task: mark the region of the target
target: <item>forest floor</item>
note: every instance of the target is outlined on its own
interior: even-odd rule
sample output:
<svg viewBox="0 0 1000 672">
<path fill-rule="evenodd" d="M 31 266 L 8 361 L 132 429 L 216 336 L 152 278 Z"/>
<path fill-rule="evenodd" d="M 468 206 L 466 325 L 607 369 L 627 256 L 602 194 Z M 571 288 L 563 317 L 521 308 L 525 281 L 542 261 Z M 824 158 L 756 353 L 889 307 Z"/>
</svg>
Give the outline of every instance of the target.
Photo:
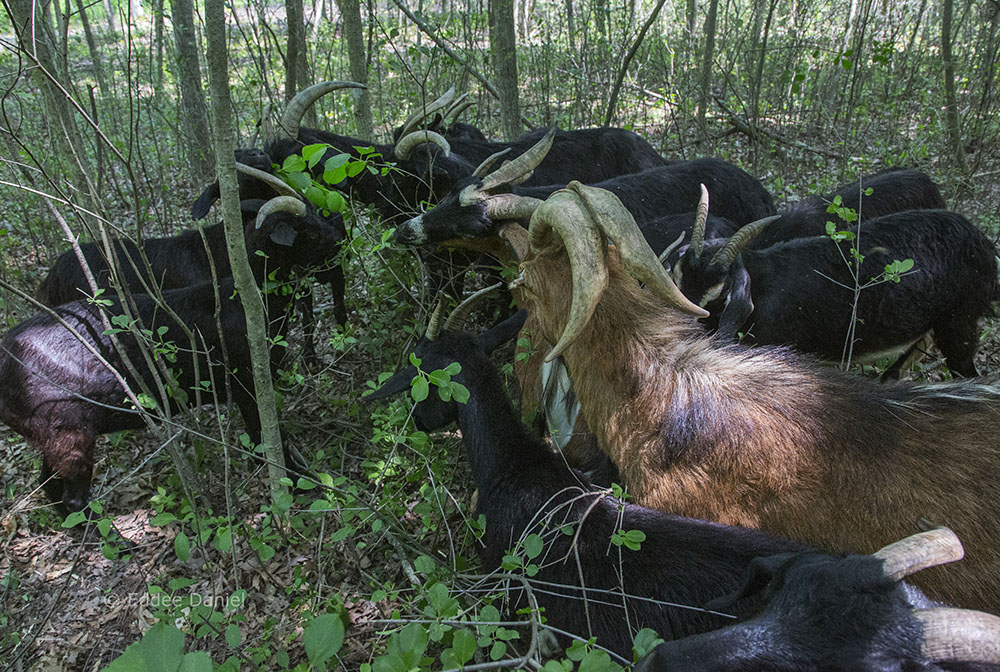
<svg viewBox="0 0 1000 672">
<path fill-rule="evenodd" d="M 251 537 L 237 535 L 224 553 L 211 543 L 195 544 L 186 562 L 175 551 L 177 526 L 152 524 L 157 511 L 150 498 L 175 477 L 166 455 L 149 460 L 151 438 L 139 432 L 114 445 L 103 438 L 98 447 L 95 487 L 114 482 L 108 505 L 115 529 L 131 543 L 127 559 L 107 560 L 105 544 L 94 527 L 64 530 L 36 487 L 39 456 L 8 428 L 0 426 L 0 481 L 4 490 L 0 508 L 0 652 L 0 667 L 15 670 L 76 671 L 101 669 L 154 622 L 158 606 L 151 603 L 150 586 L 182 586 L 176 589 L 225 611 L 217 600 L 243 594 L 239 609 L 242 645 L 228 648 L 218 631 L 206 631 L 188 647 L 210 651 L 217 662 L 236 651 L 246 670 L 282 666 L 281 646 L 290 651 L 292 664 L 301 659 L 301 613 L 322 602 L 324 596 L 339 596 L 350 621 L 349 635 L 339 657 L 345 670 L 354 670 L 371 659 L 385 619 L 391 619 L 405 600 L 390 593 L 373 600 L 373 588 L 409 585 L 413 569 L 401 559 L 432 547 L 443 557 L 449 547 L 451 530 L 461 526 L 450 511 L 439 529 L 416 540 L 394 538 L 392 532 L 370 537 L 308 538 L 290 530 L 277 534 L 276 553 L 265 562 Z M 380 371 L 392 369 L 398 362 L 380 361 L 361 347 L 332 345 L 330 337 L 317 340 L 323 367 L 282 388 L 286 404 L 282 412 L 292 442 L 311 453 L 324 450 L 332 472 L 362 483 L 371 478 L 364 458 L 370 445 L 372 409 L 351 402 Z M 943 189 L 952 208 L 980 223 L 995 242 L 1000 231 L 1000 159 L 992 159 L 967 183 L 946 182 Z M 261 518 L 267 495 L 259 469 L 249 460 L 240 460 L 232 472 L 233 514 L 252 524 Z M 810 184 L 830 187 L 840 181 L 825 174 L 818 156 L 808 152 L 790 159 L 784 174 L 761 176 L 767 184 L 783 183 L 779 202 Z M 366 261 L 350 260 L 351 338 L 363 340 L 367 330 L 385 327 L 378 314 L 366 305 Z M 225 511 L 222 456 L 196 448 L 206 489 L 215 511 Z M 451 474 L 448 490 L 466 509 L 472 495 L 456 439 L 452 434 L 444 443 Z M 1000 321 L 991 317 L 984 325 L 978 365 L 982 373 L 1000 373 Z M 29 293 L 46 268 L 46 257 L 27 246 L 11 248 Z M 400 525 L 421 525 L 421 498 L 415 486 L 406 491 L 408 498 Z M 727 158 L 754 172 L 744 137 L 737 136 L 728 144 Z M 320 335 L 333 324 L 329 292 L 319 289 Z M 936 380 L 943 378 L 938 357 L 933 352 L 913 376 Z M 934 177 L 934 167 L 922 167 Z"/>
</svg>

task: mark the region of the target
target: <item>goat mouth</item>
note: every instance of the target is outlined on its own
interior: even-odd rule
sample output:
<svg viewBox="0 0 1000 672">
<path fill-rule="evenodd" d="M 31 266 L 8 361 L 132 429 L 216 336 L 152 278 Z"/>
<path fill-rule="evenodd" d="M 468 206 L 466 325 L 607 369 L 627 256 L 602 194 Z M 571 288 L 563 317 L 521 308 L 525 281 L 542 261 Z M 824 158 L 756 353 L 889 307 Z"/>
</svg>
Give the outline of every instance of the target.
<svg viewBox="0 0 1000 672">
<path fill-rule="evenodd" d="M 422 215 L 405 222 L 396 228 L 393 238 L 396 243 L 410 246 L 423 244 L 427 242 L 427 235 L 423 225 Z"/>
</svg>

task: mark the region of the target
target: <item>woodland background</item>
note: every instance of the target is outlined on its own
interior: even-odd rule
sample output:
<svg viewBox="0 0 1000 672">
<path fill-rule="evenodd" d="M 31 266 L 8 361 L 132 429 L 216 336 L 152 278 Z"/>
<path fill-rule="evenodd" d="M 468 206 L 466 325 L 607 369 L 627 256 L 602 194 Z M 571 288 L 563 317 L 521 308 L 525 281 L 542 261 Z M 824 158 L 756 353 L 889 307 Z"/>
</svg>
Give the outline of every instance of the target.
<svg viewBox="0 0 1000 672">
<path fill-rule="evenodd" d="M 238 145 L 252 145 L 260 121 L 306 85 L 329 78 L 367 82 L 367 93 L 339 92 L 320 100 L 305 124 L 382 142 L 413 110 L 454 84 L 477 102 L 464 118 L 495 138 L 512 138 L 535 126 L 579 128 L 609 124 L 636 130 L 670 159 L 716 156 L 738 164 L 769 187 L 779 206 L 890 166 L 917 167 L 939 182 L 950 205 L 995 237 L 1000 229 L 999 2 L 992 0 L 707 0 L 490 0 L 228 2 L 223 25 L 214 25 L 205 6 L 190 1 L 5 0 L 0 23 L 0 312 L 7 328 L 36 311 L 26 299 L 66 243 L 66 230 L 88 239 L 100 225 L 119 235 L 164 235 L 191 226 L 190 203 L 214 177 L 210 115 L 214 104 L 205 74 L 206 32 L 224 28 Z M 95 480 L 104 524 L 67 529 L 34 490 L 40 457 L 11 432 L 1 427 L 0 666 L 12 669 L 100 670 L 141 637 L 169 670 L 182 651 L 205 652 L 187 659 L 194 669 L 390 669 L 513 668 L 528 648 L 528 636 L 499 623 L 493 600 L 503 582 L 477 575 L 468 479 L 456 436 L 429 436 L 407 429 L 408 403 L 374 407 L 357 402 L 372 380 L 406 360 L 431 304 L 422 269 L 411 255 L 388 245 L 388 232 L 372 214 L 350 203 L 347 215 L 351 241 L 343 260 L 349 276 L 350 326 L 336 328 L 328 294 L 319 293 L 321 369 L 309 371 L 296 356 L 296 333 L 279 387 L 280 418 L 291 442 L 324 477 L 304 493 L 271 497 L 262 471 L 240 451 L 239 421 L 218 428 L 211 413 L 184 418 L 197 435 L 114 434 L 100 445 Z M 581 644 L 566 654 L 592 672 L 627 663 Z M 1000 339 L 994 323 L 985 325 L 979 370 L 996 372 Z M 198 497 L 188 497 L 164 445 L 195 466 Z M 940 363 L 931 357 L 910 375 L 941 378 Z M 530 553 L 512 559 L 512 573 L 530 565 Z M 136 546 L 127 549 L 109 532 L 110 523 Z M 163 627 L 148 630 L 158 620 L 178 626 L 187 638 Z"/>
</svg>

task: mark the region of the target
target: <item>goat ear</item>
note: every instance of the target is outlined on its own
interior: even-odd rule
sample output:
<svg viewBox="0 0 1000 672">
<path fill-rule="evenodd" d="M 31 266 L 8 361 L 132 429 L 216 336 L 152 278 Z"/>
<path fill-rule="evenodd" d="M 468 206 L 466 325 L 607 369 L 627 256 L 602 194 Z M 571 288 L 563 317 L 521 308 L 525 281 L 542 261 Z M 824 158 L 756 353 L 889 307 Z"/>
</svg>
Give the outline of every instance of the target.
<svg viewBox="0 0 1000 672">
<path fill-rule="evenodd" d="M 192 219 L 197 220 L 203 219 L 208 213 L 213 205 L 220 197 L 220 190 L 219 183 L 215 182 L 204 190 L 194 203 L 192 207 Z"/>
<path fill-rule="evenodd" d="M 410 388 L 412 380 L 416 374 L 416 370 L 413 366 L 409 366 L 397 372 L 384 382 L 382 386 L 369 395 L 362 398 L 362 401 L 367 402 L 383 399 L 392 396 Z"/>
<path fill-rule="evenodd" d="M 527 311 L 523 309 L 518 311 L 486 332 L 479 336 L 478 341 L 483 350 L 486 354 L 490 354 L 499 346 L 515 337 L 522 327 L 527 317 Z"/>
<path fill-rule="evenodd" d="M 750 276 L 741 262 L 737 260 L 730 272 L 728 281 L 729 285 L 725 306 L 721 315 L 715 337 L 722 342 L 731 342 L 735 340 L 740 329 L 751 315 L 754 309 L 751 293 L 751 285 Z"/>
<path fill-rule="evenodd" d="M 295 228 L 287 224 L 283 223 L 278 225 L 274 231 L 269 236 L 273 243 L 290 248 L 293 244 L 297 235 Z"/>
<path fill-rule="evenodd" d="M 757 594 L 766 588 L 780 568 L 789 560 L 798 554 L 792 553 L 786 553 L 769 556 L 757 557 L 752 560 L 745 573 L 742 586 L 732 593 L 713 600 L 707 603 L 704 608 L 713 611 L 725 611 L 730 609 L 740 600 Z"/>
</svg>

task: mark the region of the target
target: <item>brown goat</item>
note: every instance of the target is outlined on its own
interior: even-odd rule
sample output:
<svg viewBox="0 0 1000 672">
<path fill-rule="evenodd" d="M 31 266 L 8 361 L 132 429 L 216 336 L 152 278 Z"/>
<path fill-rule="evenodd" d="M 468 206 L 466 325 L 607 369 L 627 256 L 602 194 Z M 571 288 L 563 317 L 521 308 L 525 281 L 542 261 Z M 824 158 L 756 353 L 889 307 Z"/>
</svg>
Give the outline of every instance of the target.
<svg viewBox="0 0 1000 672">
<path fill-rule="evenodd" d="M 633 220 L 613 195 L 576 184 L 552 196 L 533 215 L 530 232 L 511 224 L 499 233 L 524 262 L 514 295 L 519 306 L 529 308 L 545 337 L 565 359 L 586 422 L 615 463 L 632 496 L 642 505 L 729 524 L 757 527 L 836 551 L 870 552 L 914 530 L 922 518 L 950 526 L 966 541 L 967 564 L 930 571 L 919 583 L 930 595 L 962 606 L 1000 610 L 1000 482 L 994 477 L 1000 464 L 1000 386 L 976 382 L 929 385 L 902 384 L 882 385 L 825 368 L 784 348 L 743 349 L 711 342 L 691 315 L 701 311 L 682 297 L 638 234 Z M 649 287 L 643 290 L 629 274 L 629 269 Z"/>
</svg>

